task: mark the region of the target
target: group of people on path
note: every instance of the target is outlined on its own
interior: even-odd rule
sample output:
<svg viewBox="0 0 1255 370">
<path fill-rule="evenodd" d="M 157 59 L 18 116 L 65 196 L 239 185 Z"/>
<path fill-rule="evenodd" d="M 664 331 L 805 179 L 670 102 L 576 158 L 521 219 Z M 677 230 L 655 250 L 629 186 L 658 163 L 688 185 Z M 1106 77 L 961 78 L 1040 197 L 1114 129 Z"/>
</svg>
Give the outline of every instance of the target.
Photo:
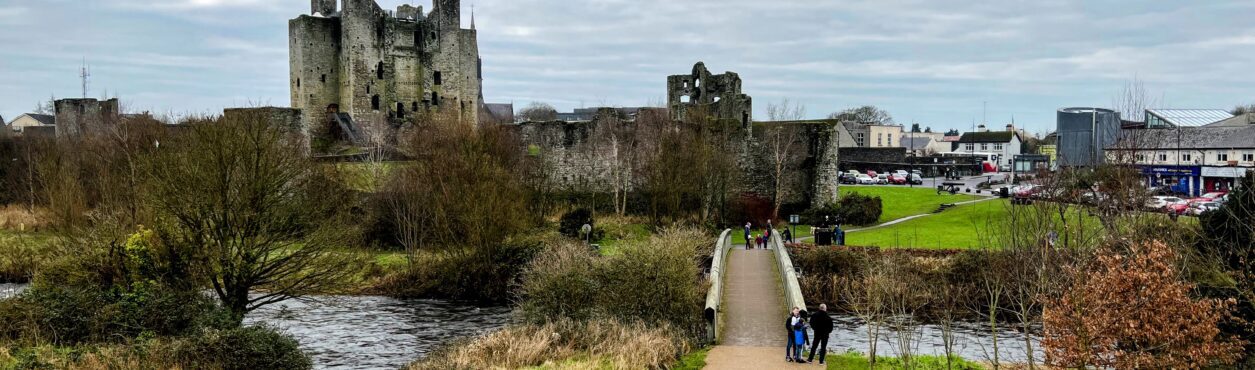
<svg viewBox="0 0 1255 370">
<path fill-rule="evenodd" d="M 769 246 L 773 231 L 773 225 L 769 219 L 762 234 L 757 235 L 753 234 L 753 226 L 751 222 L 747 222 L 744 226 L 744 236 L 746 241 L 745 248 L 747 250 L 756 248 L 767 249 Z M 792 237 L 790 231 L 786 228 L 783 232 L 782 237 L 785 242 L 792 242 Z"/>
<path fill-rule="evenodd" d="M 818 311 L 807 317 L 803 315 L 799 307 L 793 307 L 790 314 L 785 320 L 787 336 L 786 361 L 798 363 L 811 363 L 814 359 L 817 352 L 819 355 L 819 363 L 824 365 L 829 337 L 833 329 L 833 322 L 827 311 L 827 304 L 821 304 Z M 809 354 L 805 360 L 802 359 L 803 350 L 810 345 Z M 808 328 L 813 331 L 815 337 L 813 341 L 809 337 Z"/>
</svg>

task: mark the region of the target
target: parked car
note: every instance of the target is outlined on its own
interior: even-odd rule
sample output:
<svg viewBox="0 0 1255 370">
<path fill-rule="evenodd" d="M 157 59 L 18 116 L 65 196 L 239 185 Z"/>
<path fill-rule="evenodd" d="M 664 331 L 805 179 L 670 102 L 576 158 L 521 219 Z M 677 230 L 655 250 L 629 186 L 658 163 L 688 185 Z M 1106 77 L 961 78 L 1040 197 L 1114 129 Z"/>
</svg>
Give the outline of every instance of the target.
<svg viewBox="0 0 1255 370">
<path fill-rule="evenodd" d="M 860 174 L 856 179 L 857 183 L 863 185 L 872 185 L 877 183 L 876 179 L 866 174 Z"/>
<path fill-rule="evenodd" d="M 878 174 L 876 178 L 877 180 L 877 184 L 889 184 L 888 178 L 888 174 Z"/>
<path fill-rule="evenodd" d="M 918 173 L 911 173 L 908 179 L 909 179 L 909 183 L 916 185 L 922 185 L 923 183 L 922 176 Z"/>
<path fill-rule="evenodd" d="M 900 175 L 905 177 L 908 176 L 909 176 L 909 172 L 908 172 L 904 170 L 896 170 L 898 171 L 894 171 L 894 174 Z"/>
<path fill-rule="evenodd" d="M 1145 205 L 1147 209 L 1157 211 L 1164 211 L 1170 205 L 1175 205 L 1179 204 L 1188 205 L 1188 201 L 1177 197 L 1167 196 L 1155 196 L 1147 200 Z"/>
<path fill-rule="evenodd" d="M 1031 204 L 1033 199 L 1038 197 L 1042 189 L 1039 185 L 1028 184 L 1026 185 L 1021 185 L 1010 188 L 1009 192 L 1012 199 L 1011 204 Z"/>
<path fill-rule="evenodd" d="M 877 172 L 868 170 L 866 173 L 869 177 L 875 178 L 879 176 L 878 175 Z"/>
<path fill-rule="evenodd" d="M 857 179 L 858 175 L 852 175 L 844 172 L 839 174 L 838 182 L 841 184 L 857 184 Z"/>
<path fill-rule="evenodd" d="M 1213 202 L 1203 202 L 1194 204 L 1187 210 L 1187 214 L 1193 215 L 1197 216 L 1207 212 L 1214 211 L 1220 209 L 1221 205 L 1219 202 Z"/>
<path fill-rule="evenodd" d="M 887 179 L 889 183 L 897 185 L 906 185 L 908 182 L 908 178 L 904 175 L 895 173 L 890 175 L 889 175 Z"/>
</svg>

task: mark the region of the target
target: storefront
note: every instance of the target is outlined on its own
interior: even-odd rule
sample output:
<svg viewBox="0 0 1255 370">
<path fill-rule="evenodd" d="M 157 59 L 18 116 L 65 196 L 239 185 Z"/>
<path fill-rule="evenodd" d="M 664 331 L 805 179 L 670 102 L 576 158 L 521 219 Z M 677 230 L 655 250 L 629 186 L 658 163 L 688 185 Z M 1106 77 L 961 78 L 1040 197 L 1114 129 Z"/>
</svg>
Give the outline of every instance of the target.
<svg viewBox="0 0 1255 370">
<path fill-rule="evenodd" d="M 1245 176 L 1247 172 L 1252 171 L 1252 168 L 1242 167 L 1202 167 L 1201 171 L 1201 175 L 1203 179 L 1203 193 L 1222 191 L 1229 191 L 1237 182 L 1241 178 Z"/>
<path fill-rule="evenodd" d="M 1147 185 L 1152 187 L 1167 186 L 1173 186 L 1175 191 L 1186 193 L 1190 196 L 1196 196 L 1201 194 L 1202 182 L 1201 175 L 1202 171 L 1200 166 L 1141 166 L 1143 174 L 1146 178 Z"/>
</svg>

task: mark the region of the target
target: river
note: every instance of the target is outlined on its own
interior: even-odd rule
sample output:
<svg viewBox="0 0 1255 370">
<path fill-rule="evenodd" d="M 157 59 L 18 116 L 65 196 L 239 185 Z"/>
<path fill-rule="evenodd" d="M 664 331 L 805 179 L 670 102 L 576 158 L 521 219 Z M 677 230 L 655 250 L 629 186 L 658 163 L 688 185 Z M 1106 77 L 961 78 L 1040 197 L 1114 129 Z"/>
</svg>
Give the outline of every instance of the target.
<svg viewBox="0 0 1255 370">
<path fill-rule="evenodd" d="M 510 310 L 504 307 L 483 308 L 439 300 L 398 299 L 373 296 L 348 296 L 344 297 L 322 297 L 309 301 L 289 301 L 261 308 L 246 316 L 246 324 L 264 323 L 273 325 L 296 338 L 318 369 L 396 369 L 428 353 L 442 344 L 459 338 L 484 334 L 499 329 L 509 322 Z"/>
<path fill-rule="evenodd" d="M 310 300 L 285 302 L 265 307 L 249 314 L 246 319 L 247 324 L 266 323 L 277 327 L 296 338 L 318 369 L 395 369 L 423 356 L 441 345 L 460 338 L 488 333 L 504 326 L 510 318 L 510 310 L 504 307 L 483 308 L 439 300 L 398 299 L 372 296 L 345 296 L 341 297 L 317 297 Z M 976 361 L 986 361 L 992 357 L 992 343 L 986 327 L 976 323 L 957 323 L 955 333 L 955 354 Z M 830 337 L 828 348 L 830 353 L 842 353 L 847 351 L 866 352 L 868 340 L 865 326 L 857 318 L 834 314 L 834 331 Z M 998 335 L 1000 357 L 1002 361 L 1021 362 L 1025 360 L 1025 347 L 1022 336 L 1014 330 L 1003 328 Z M 918 354 L 939 355 L 944 353 L 940 329 L 930 324 L 918 328 L 914 352 Z M 881 332 L 878 353 L 883 356 L 897 356 L 896 333 L 886 327 Z M 16 295 L 27 287 L 20 284 L 0 284 L 0 299 Z M 1037 337 L 1033 341 L 1036 360 L 1043 359 Z"/>
<path fill-rule="evenodd" d="M 440 300 L 400 299 L 375 296 L 323 296 L 306 300 L 282 302 L 261 308 L 247 315 L 245 323 L 250 325 L 261 323 L 272 325 L 296 338 L 303 351 L 311 357 L 316 369 L 397 369 L 425 355 L 441 345 L 460 338 L 485 334 L 503 327 L 510 320 L 510 310 L 506 307 L 480 307 Z M 26 284 L 0 284 L 0 299 L 12 297 L 26 289 Z"/>
<path fill-rule="evenodd" d="M 993 357 L 993 341 L 988 326 L 979 323 L 959 322 L 954 325 L 953 335 L 954 339 L 953 350 L 954 354 L 973 361 L 990 361 Z M 849 351 L 864 353 L 868 352 L 868 341 L 867 326 L 855 317 L 843 315 L 833 315 L 834 330 L 829 339 L 828 347 L 830 353 L 843 353 Z M 1022 363 L 1026 361 L 1026 347 L 1022 334 L 1009 327 L 1000 326 L 997 333 L 999 361 Z M 912 350 L 914 354 L 931 355 L 945 355 L 941 329 L 934 325 L 923 325 L 916 329 L 916 340 Z M 877 348 L 878 355 L 892 357 L 898 355 L 897 333 L 886 326 L 881 328 Z M 1035 361 L 1044 359 L 1039 336 L 1031 336 Z M 784 334 L 782 330 L 782 343 Z"/>
</svg>

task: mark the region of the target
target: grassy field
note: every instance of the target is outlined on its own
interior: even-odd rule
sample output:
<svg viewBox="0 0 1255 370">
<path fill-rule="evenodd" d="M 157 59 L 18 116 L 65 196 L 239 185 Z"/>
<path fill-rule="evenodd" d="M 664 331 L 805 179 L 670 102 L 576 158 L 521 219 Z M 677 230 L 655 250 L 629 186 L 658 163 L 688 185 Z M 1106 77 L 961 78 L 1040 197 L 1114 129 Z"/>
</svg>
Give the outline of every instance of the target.
<svg viewBox="0 0 1255 370">
<path fill-rule="evenodd" d="M 1007 198 L 958 206 L 942 213 L 919 218 L 888 226 L 862 231 L 847 233 L 846 245 L 862 246 L 939 249 L 965 249 L 985 247 L 1000 247 L 999 235 L 994 233 L 1009 230 L 1009 221 L 1014 213 L 1023 220 L 1041 220 L 1037 222 L 1022 221 L 1023 227 L 1035 230 L 1061 226 L 1050 226 L 1062 224 L 1058 216 L 1048 211 L 1044 216 L 1030 206 L 1012 206 Z M 1094 217 L 1085 212 L 1077 212 L 1069 210 L 1067 214 L 1069 225 L 1084 224 L 1089 231 L 1096 233 L 1101 229 L 1101 223 Z"/>
<path fill-rule="evenodd" d="M 939 208 L 941 204 L 955 203 L 980 199 L 981 197 L 970 195 L 945 193 L 938 195 L 935 188 L 917 187 L 913 188 L 903 187 L 871 186 L 843 186 L 841 190 L 843 194 L 856 193 L 868 196 L 877 196 L 882 199 L 883 211 L 878 223 L 883 223 L 905 217 L 933 212 Z"/>
</svg>

